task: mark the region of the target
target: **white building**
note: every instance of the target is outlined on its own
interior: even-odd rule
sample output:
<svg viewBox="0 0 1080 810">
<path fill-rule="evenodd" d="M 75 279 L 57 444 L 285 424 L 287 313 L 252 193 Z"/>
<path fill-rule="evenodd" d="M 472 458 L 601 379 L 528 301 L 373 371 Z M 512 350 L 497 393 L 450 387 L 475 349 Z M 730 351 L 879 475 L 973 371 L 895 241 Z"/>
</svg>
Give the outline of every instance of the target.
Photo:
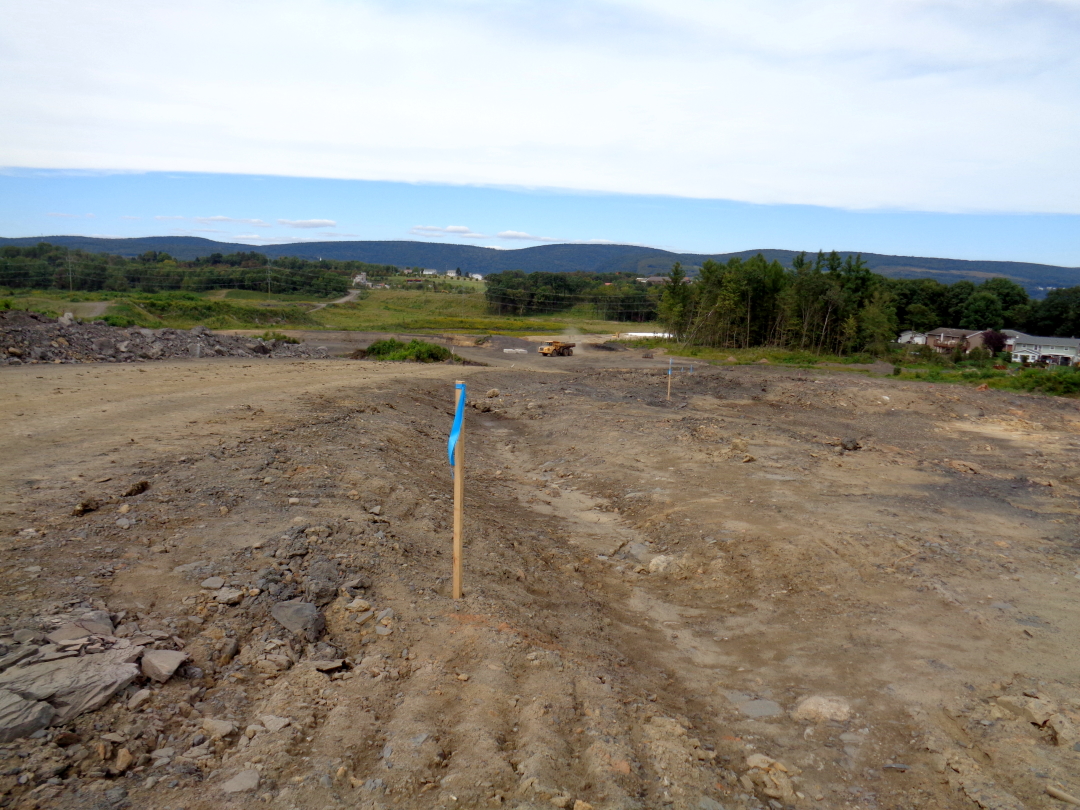
<svg viewBox="0 0 1080 810">
<path fill-rule="evenodd" d="M 912 330 L 906 330 L 901 333 L 896 342 L 902 344 L 926 345 L 927 340 L 926 333 L 917 332 Z"/>
<path fill-rule="evenodd" d="M 468 276 L 471 280 L 480 281 L 484 281 L 484 275 L 477 273 L 472 273 Z"/>
<path fill-rule="evenodd" d="M 1012 330 L 1003 330 L 1007 337 L 1006 348 L 1010 353 L 1013 362 L 1033 363 L 1042 362 L 1053 365 L 1076 365 L 1080 359 L 1080 339 L 1033 336 Z"/>
<path fill-rule="evenodd" d="M 432 269 L 425 269 L 421 272 L 423 276 L 438 276 L 439 274 L 438 270 Z"/>
</svg>

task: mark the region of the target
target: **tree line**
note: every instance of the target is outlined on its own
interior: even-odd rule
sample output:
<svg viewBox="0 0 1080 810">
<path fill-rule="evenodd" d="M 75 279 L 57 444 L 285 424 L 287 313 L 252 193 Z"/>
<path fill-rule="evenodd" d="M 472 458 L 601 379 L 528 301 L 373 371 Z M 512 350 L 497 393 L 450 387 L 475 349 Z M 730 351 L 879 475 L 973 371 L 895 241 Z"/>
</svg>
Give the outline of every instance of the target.
<svg viewBox="0 0 1080 810">
<path fill-rule="evenodd" d="M 892 279 L 870 272 L 860 256 L 841 257 L 836 251 L 811 258 L 804 253 L 795 257 L 789 269 L 760 255 L 744 260 L 736 257 L 723 264 L 707 259 L 691 284 L 680 264 L 674 266 L 660 300 L 658 316 L 677 340 L 694 345 L 728 348 L 770 346 L 838 354 L 860 351 L 882 352 L 901 330 L 927 331 L 939 327 L 998 330 L 1008 328 L 1048 336 L 1080 336 L 1080 286 L 1052 291 L 1041 301 L 1032 300 L 1021 286 L 1006 278 L 991 278 L 978 284 L 966 280 L 947 285 L 932 279 Z"/>
<path fill-rule="evenodd" d="M 637 282 L 632 274 L 623 272 L 528 272 L 515 270 L 485 275 L 485 296 L 490 311 L 495 314 L 521 315 L 565 312 L 577 307 L 586 308 L 601 319 L 624 321 L 653 321 L 659 312 L 660 289 Z"/>
<path fill-rule="evenodd" d="M 149 251 L 133 258 L 68 249 L 43 242 L 31 247 L 4 246 L 0 251 L 0 286 L 12 289 L 61 290 L 88 292 L 125 292 L 200 291 L 223 288 L 249 289 L 277 293 L 294 293 L 324 295 L 345 294 L 354 275 L 365 271 L 371 279 L 396 274 L 397 267 L 353 261 L 315 261 L 292 257 L 272 259 L 258 252 L 216 253 L 189 261 L 177 260 L 165 252 Z"/>
</svg>

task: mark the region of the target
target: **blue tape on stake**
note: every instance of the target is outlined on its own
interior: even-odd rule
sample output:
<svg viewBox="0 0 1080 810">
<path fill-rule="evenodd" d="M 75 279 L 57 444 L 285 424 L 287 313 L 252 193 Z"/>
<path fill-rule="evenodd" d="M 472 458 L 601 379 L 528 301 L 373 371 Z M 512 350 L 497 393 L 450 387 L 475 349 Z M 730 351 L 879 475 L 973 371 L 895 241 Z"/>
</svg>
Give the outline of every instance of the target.
<svg viewBox="0 0 1080 810">
<path fill-rule="evenodd" d="M 466 384 L 460 383 L 454 387 L 462 392 L 459 399 L 451 431 L 448 441 L 448 452 L 449 462 L 451 466 L 455 466 L 455 449 L 460 437 L 463 422 L 464 410 L 466 398 Z"/>
</svg>

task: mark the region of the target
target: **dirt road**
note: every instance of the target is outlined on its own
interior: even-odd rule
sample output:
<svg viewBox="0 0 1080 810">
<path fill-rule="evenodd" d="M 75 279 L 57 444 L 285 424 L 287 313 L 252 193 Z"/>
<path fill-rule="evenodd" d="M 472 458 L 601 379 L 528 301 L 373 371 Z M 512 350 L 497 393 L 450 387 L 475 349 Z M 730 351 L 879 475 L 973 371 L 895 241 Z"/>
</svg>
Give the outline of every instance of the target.
<svg viewBox="0 0 1080 810">
<path fill-rule="evenodd" d="M 3 368 L 0 395 L 7 433 L 0 473 L 0 528 L 9 587 L 0 600 L 8 632 L 47 629 L 50 616 L 99 607 L 146 644 L 187 652 L 190 663 L 165 684 L 132 683 L 116 700 L 63 726 L 80 737 L 74 744 L 56 729 L 0 747 L 0 791 L 21 806 L 326 807 L 861 808 L 1060 808 L 1047 786 L 1080 795 L 1078 656 L 1078 402 L 825 372 L 757 367 L 711 368 L 680 376 L 668 403 L 661 363 L 613 351 L 525 363 L 491 349 L 489 367 L 420 366 L 341 361 L 192 361 L 112 366 L 49 365 Z M 453 378 L 469 383 L 466 599 L 448 599 L 451 478 L 445 455 Z M 327 630 L 308 641 L 287 631 L 269 611 L 291 597 L 319 605 Z M 78 518 L 71 509 L 91 497 L 100 507 Z M 148 685 L 150 697 L 133 709 L 125 702 Z M 148 481 L 145 493 L 121 496 L 136 481 Z"/>
</svg>

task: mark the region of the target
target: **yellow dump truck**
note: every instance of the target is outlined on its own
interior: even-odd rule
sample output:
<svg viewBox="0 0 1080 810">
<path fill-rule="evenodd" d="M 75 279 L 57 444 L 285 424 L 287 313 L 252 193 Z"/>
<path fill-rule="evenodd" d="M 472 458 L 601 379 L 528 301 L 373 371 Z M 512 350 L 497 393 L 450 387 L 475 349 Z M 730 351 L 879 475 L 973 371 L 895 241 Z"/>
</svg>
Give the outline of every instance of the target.
<svg viewBox="0 0 1080 810">
<path fill-rule="evenodd" d="M 541 355 L 549 357 L 552 356 L 572 356 L 575 343 L 565 343 L 557 341 L 546 341 L 539 346 L 538 351 Z"/>
</svg>

